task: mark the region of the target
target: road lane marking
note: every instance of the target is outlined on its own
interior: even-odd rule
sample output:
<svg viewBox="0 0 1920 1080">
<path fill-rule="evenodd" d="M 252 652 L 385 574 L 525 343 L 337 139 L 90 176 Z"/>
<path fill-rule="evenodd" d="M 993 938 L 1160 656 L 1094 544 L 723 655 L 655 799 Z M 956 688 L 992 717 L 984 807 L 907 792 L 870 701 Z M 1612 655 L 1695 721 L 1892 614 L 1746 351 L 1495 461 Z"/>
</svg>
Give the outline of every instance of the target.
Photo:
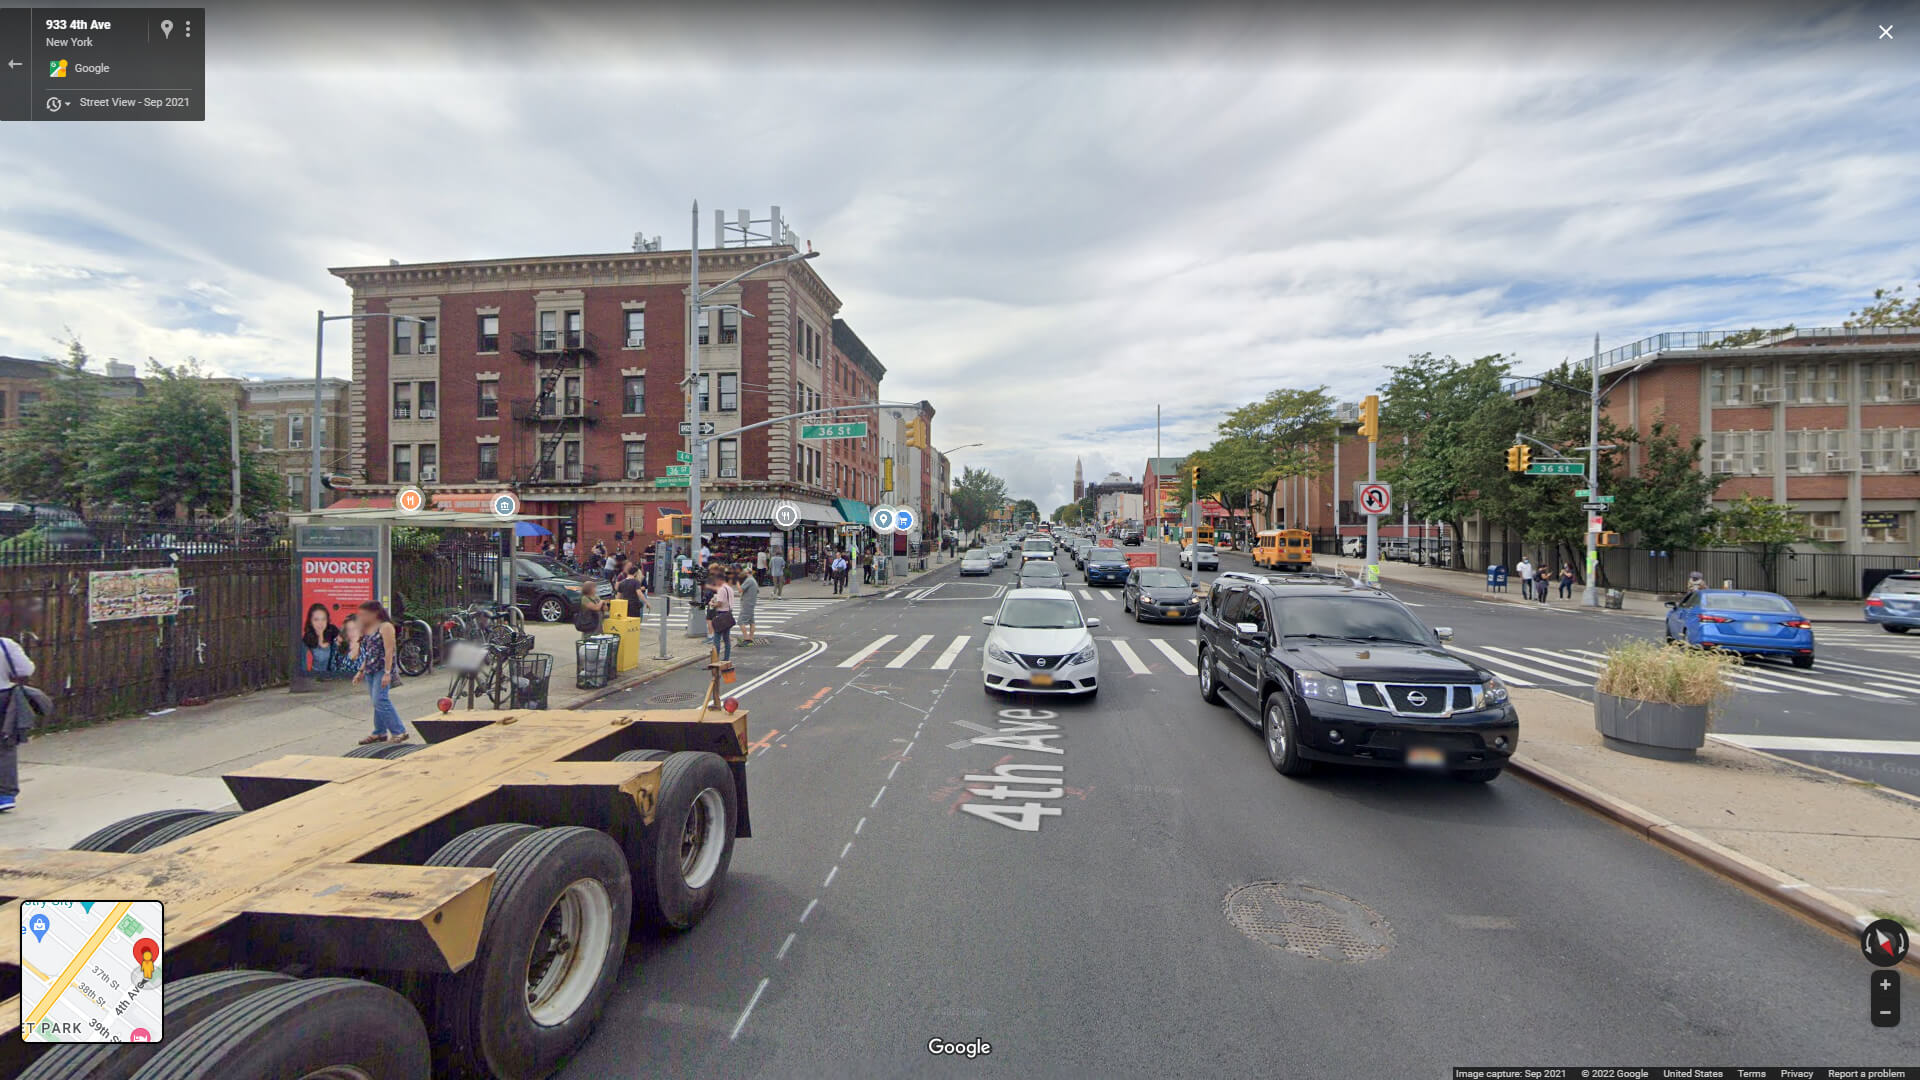
<svg viewBox="0 0 1920 1080">
<path fill-rule="evenodd" d="M 748 1003 L 742 1012 L 729 1037 L 730 1042 L 736 1040 L 738 1036 L 748 1019 L 754 1007 L 769 983 L 769 978 L 763 977 L 760 981 Z"/>
<path fill-rule="evenodd" d="M 1835 670 L 1873 680 L 1874 685 L 1900 690 L 1910 693 L 1920 693 L 1920 682 L 1897 672 L 1834 661 L 1823 657 L 1817 663 L 1818 669 Z"/>
<path fill-rule="evenodd" d="M 790 932 L 785 939 L 776 956 L 776 960 L 783 960 L 789 949 L 797 937 L 797 932 Z"/>
<path fill-rule="evenodd" d="M 894 639 L 898 635 L 889 634 L 881 637 L 836 666 L 845 669 L 852 668 L 871 656 Z"/>
<path fill-rule="evenodd" d="M 808 641 L 808 647 L 803 653 L 782 663 L 760 676 L 735 689 L 730 695 L 736 699 L 741 698 L 768 684 L 783 675 L 788 671 L 808 661 L 826 650 L 825 642 L 798 638 Z M 769 636 L 794 638 L 794 635 L 774 634 Z"/>
<path fill-rule="evenodd" d="M 1197 648 L 1199 643 L 1197 639 L 1191 638 L 1187 640 L 1189 645 Z"/>
<path fill-rule="evenodd" d="M 896 761 L 890 769 L 887 778 L 890 781 L 894 776 L 902 762 Z"/>
<path fill-rule="evenodd" d="M 818 898 L 811 899 L 799 919 L 800 923 L 804 924 L 810 915 L 818 905 Z"/>
<path fill-rule="evenodd" d="M 1484 649 L 1523 661 L 1555 668 L 1591 679 L 1594 673 L 1591 667 L 1584 668 L 1539 657 L 1532 654 L 1485 644 Z M 1577 682 L 1573 685 L 1591 685 L 1585 682 Z"/>
<path fill-rule="evenodd" d="M 844 861 L 852 846 L 852 842 L 850 841 L 843 847 L 843 851 L 840 857 Z"/>
<path fill-rule="evenodd" d="M 1125 641 L 1117 639 L 1109 639 L 1111 645 L 1134 674 L 1151 674 L 1151 669 L 1144 664 Z"/>
<path fill-rule="evenodd" d="M 934 670 L 949 670 L 955 660 L 970 641 L 970 635 L 961 635 L 955 637 L 951 644 L 941 653 L 932 666 Z"/>
<path fill-rule="evenodd" d="M 902 668 L 909 662 L 934 639 L 934 635 L 926 634 L 919 637 L 909 646 L 891 661 L 886 664 L 886 668 L 893 669 Z"/>
<path fill-rule="evenodd" d="M 1823 752 L 1844 752 L 1907 756 L 1920 755 L 1920 740 L 1882 740 L 1752 734 L 1710 734 L 1709 738 L 1756 750 L 1785 750 Z"/>
<path fill-rule="evenodd" d="M 820 700 L 831 692 L 832 687 L 823 687 L 813 695 L 805 702 L 798 707 L 802 710 L 812 709 Z"/>
<path fill-rule="evenodd" d="M 1777 693 L 1794 690 L 1818 696 L 1843 696 L 1838 692 L 1813 686 L 1800 686 L 1772 683 L 1755 673 L 1743 670 L 1733 670 L 1727 674 L 1745 690 L 1762 693 Z M 1604 654 L 1575 649 L 1569 652 L 1592 658 L 1587 661 L 1597 666 L 1605 660 Z"/>
<path fill-rule="evenodd" d="M 823 883 L 823 889 L 830 887 L 832 882 L 837 875 L 838 867 L 837 865 L 830 869 L 829 873 Z"/>
<path fill-rule="evenodd" d="M 1512 670 L 1522 670 L 1535 677 L 1564 685 L 1580 685 L 1572 680 L 1550 672 L 1537 671 L 1503 659 L 1489 656 L 1467 649 L 1449 644 L 1444 647 L 1449 651 L 1462 654 L 1473 658 L 1488 666 L 1497 675 L 1504 680 L 1516 686 L 1531 686 L 1535 684 L 1528 679 L 1512 674 Z"/>
<path fill-rule="evenodd" d="M 854 831 L 854 835 L 860 835 L 868 818 L 862 817 L 858 822 Z"/>
<path fill-rule="evenodd" d="M 899 596 L 901 591 L 896 589 L 884 595 L 883 599 L 893 599 Z"/>
<path fill-rule="evenodd" d="M 760 749 L 765 749 L 773 740 L 775 736 L 779 735 L 779 729 L 770 729 L 767 733 L 748 747 L 749 752 Z"/>
<path fill-rule="evenodd" d="M 879 790 L 870 804 L 870 808 L 878 807 L 877 806 L 887 787 L 884 784 Z"/>
<path fill-rule="evenodd" d="M 1889 700 L 1905 700 L 1899 695 L 1842 683 L 1834 683 L 1801 674 L 1770 668 L 1757 668 L 1733 672 L 1735 677 L 1746 677 L 1758 680 L 1758 673 L 1764 671 L 1769 678 L 1782 680 L 1784 684 L 1807 693 L 1825 696 L 1837 696 L 1847 691 Z M 1601 655 L 1581 650 L 1570 650 L 1597 657 Z"/>
<path fill-rule="evenodd" d="M 1089 590 L 1085 589 L 1078 589 L 1077 591 L 1080 596 L 1089 602 L 1093 601 L 1093 596 Z"/>
<path fill-rule="evenodd" d="M 1190 676 L 1197 676 L 1197 669 L 1186 658 L 1182 656 L 1161 638 L 1150 638 L 1151 643 L 1156 647 L 1184 674 Z"/>
</svg>

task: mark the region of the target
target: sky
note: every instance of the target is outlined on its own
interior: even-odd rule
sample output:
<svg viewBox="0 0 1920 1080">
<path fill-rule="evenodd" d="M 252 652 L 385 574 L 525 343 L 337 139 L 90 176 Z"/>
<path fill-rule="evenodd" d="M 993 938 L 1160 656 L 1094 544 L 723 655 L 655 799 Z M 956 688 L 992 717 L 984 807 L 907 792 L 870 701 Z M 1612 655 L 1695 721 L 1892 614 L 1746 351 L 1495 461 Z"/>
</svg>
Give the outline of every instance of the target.
<svg viewBox="0 0 1920 1080">
<path fill-rule="evenodd" d="M 950 5 L 220 4 L 208 3 L 208 120 L 198 124 L 12 124 L 0 133 L 0 355 L 51 356 L 71 331 L 98 357 L 200 361 L 225 374 L 293 377 L 311 373 L 313 311 L 346 309 L 349 295 L 326 267 L 626 250 L 637 230 L 685 248 L 689 207 L 782 209 L 844 305 L 841 314 L 888 368 L 884 397 L 933 402 L 937 448 L 979 442 L 953 462 L 990 469 L 1046 511 L 1069 500 L 1075 459 L 1091 482 L 1114 470 L 1137 479 L 1156 447 L 1171 457 L 1208 443 L 1223 412 L 1280 386 L 1321 386 L 1356 401 L 1410 353 L 1509 354 L 1524 372 L 1663 331 L 1839 323 L 1878 287 L 1920 283 L 1920 6 L 1666 5 L 1558 13 L 1535 5 Z M 346 333 L 327 346 L 328 374 L 349 373 Z"/>
</svg>

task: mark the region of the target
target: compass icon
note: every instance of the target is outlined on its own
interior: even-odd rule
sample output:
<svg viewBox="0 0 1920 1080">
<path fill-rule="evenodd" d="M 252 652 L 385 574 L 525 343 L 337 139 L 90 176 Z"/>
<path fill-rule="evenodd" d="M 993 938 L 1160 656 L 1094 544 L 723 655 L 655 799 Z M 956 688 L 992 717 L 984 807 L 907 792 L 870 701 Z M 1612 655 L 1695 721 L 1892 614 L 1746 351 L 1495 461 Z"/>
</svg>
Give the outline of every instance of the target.
<svg viewBox="0 0 1920 1080">
<path fill-rule="evenodd" d="M 1909 937 L 1906 929 L 1900 922 L 1890 919 L 1879 919 L 1869 924 L 1861 933 L 1861 946 L 1863 954 L 1870 963 L 1883 967 L 1891 967 L 1899 963 L 1906 957 L 1909 947 Z"/>
</svg>

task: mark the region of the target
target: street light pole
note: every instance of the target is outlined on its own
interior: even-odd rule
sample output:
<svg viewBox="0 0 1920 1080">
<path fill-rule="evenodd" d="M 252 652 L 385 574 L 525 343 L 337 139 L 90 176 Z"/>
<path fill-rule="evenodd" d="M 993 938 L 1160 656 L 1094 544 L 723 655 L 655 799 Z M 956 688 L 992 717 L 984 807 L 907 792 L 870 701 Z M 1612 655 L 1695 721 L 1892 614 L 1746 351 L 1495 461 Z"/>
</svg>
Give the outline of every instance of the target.
<svg viewBox="0 0 1920 1080">
<path fill-rule="evenodd" d="M 1598 430 L 1601 395 L 1599 381 L 1600 351 L 1600 338 L 1596 332 L 1591 369 L 1589 455 L 1588 475 L 1589 485 L 1589 501 L 1597 506 L 1600 502 L 1600 477 L 1598 469 Z M 1588 607 L 1600 607 L 1597 583 L 1597 534 L 1589 524 L 1586 536 L 1585 584 L 1582 597 L 1582 605 Z"/>
</svg>

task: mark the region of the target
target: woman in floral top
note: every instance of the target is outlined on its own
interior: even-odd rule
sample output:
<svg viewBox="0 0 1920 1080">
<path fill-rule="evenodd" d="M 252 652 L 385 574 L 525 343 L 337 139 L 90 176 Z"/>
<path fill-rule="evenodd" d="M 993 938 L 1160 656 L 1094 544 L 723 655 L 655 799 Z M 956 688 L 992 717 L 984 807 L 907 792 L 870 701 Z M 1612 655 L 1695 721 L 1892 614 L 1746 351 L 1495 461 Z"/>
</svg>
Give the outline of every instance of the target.
<svg viewBox="0 0 1920 1080">
<path fill-rule="evenodd" d="M 370 600 L 360 606 L 359 619 L 366 627 L 360 650 L 360 670 L 353 675 L 354 682 L 367 682 L 374 711 L 374 732 L 360 741 L 362 745 L 384 742 L 405 742 L 409 735 L 389 697 L 389 689 L 398 682 L 396 630 L 385 608 L 377 601 Z"/>
</svg>

